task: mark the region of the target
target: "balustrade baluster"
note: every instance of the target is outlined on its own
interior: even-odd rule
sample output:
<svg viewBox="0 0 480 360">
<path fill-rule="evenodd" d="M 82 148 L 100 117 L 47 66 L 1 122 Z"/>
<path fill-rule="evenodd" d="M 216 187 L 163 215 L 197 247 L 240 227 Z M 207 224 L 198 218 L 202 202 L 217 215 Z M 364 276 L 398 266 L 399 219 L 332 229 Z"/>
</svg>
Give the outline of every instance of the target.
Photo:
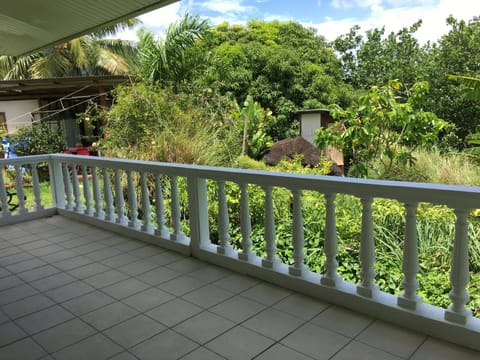
<svg viewBox="0 0 480 360">
<path fill-rule="evenodd" d="M 337 272 L 338 264 L 337 260 L 338 244 L 336 228 L 336 222 L 335 205 L 334 201 L 336 197 L 336 194 L 325 194 L 326 204 L 326 214 L 325 237 L 324 248 L 326 256 L 326 262 L 325 264 L 326 270 L 325 274 L 321 278 L 321 284 L 329 286 L 335 286 L 342 280 L 341 276 Z"/>
<path fill-rule="evenodd" d="M 272 194 L 273 188 L 269 186 L 264 187 L 265 195 L 265 237 L 266 245 L 265 249 L 266 253 L 266 258 L 262 260 L 262 266 L 269 268 L 273 268 L 275 263 L 280 262 L 276 254 L 277 249 L 276 246 L 276 236 L 275 221 L 273 203 L 273 198 Z"/>
<path fill-rule="evenodd" d="M 249 209 L 248 188 L 248 184 L 242 182 L 240 185 L 241 192 L 240 205 L 240 227 L 242 238 L 241 242 L 242 250 L 238 255 L 238 258 L 241 260 L 248 261 L 256 255 L 254 251 L 251 250 L 252 245 L 251 234 L 251 222 Z"/>
<path fill-rule="evenodd" d="M 450 277 L 452 289 L 449 293 L 449 297 L 452 302 L 445 313 L 445 319 L 456 323 L 465 324 L 471 316 L 471 310 L 465 306 L 470 298 L 466 290 L 469 283 L 469 266 L 468 243 L 468 229 L 467 218 L 469 213 L 469 209 L 455 209 L 455 213 L 457 218 L 455 225 L 455 235 L 452 256 L 452 260 Z"/>
<path fill-rule="evenodd" d="M 37 164 L 32 164 L 31 170 L 32 172 L 32 181 L 34 197 L 35 204 L 34 209 L 37 211 L 43 210 L 44 206 L 42 205 L 41 194 L 39 178 L 38 173 Z"/>
<path fill-rule="evenodd" d="M 18 209 L 20 214 L 24 214 L 28 212 L 26 208 L 25 196 L 24 189 L 23 178 L 22 169 L 20 164 L 16 164 L 15 167 L 16 177 L 15 175 L 16 190 L 18 201 Z"/>
<path fill-rule="evenodd" d="M 218 226 L 219 244 L 217 247 L 217 253 L 222 254 L 226 254 L 232 251 L 232 247 L 230 243 L 229 226 L 229 220 L 228 207 L 226 197 L 226 190 L 224 181 L 217 181 L 218 189 Z"/>
<path fill-rule="evenodd" d="M 155 234 L 160 236 L 165 239 L 169 237 L 169 231 L 165 225 L 165 208 L 163 196 L 163 189 L 160 175 L 155 175 L 155 205 L 156 217 L 157 227 L 155 230 Z"/>
<path fill-rule="evenodd" d="M 78 178 L 77 168 L 75 164 L 73 164 L 72 167 L 72 179 L 73 187 L 74 201 L 75 207 L 74 205 L 74 210 L 79 213 L 83 213 L 83 209 L 82 200 L 79 183 Z"/>
<path fill-rule="evenodd" d="M 104 191 L 105 204 L 106 214 L 105 219 L 108 221 L 115 222 L 116 220 L 116 215 L 114 210 L 115 210 L 113 202 L 113 196 L 112 192 L 111 185 L 107 168 L 102 168 Z"/>
<path fill-rule="evenodd" d="M 121 182 L 120 172 L 117 168 L 114 171 L 115 200 L 115 206 L 117 214 L 116 223 L 124 225 L 128 225 L 128 219 L 125 214 L 125 207 L 123 189 Z"/>
<path fill-rule="evenodd" d="M 171 209 L 173 228 L 174 232 L 170 234 L 171 241 L 177 241 L 181 239 L 184 235 L 181 231 L 181 213 L 179 197 L 178 190 L 178 180 L 177 176 L 170 176 L 171 192 Z"/>
<path fill-rule="evenodd" d="M 67 163 L 63 163 L 62 166 L 62 170 L 65 189 L 66 200 L 66 204 L 65 208 L 68 210 L 73 210 L 74 206 L 73 204 L 72 187 L 70 176 L 70 172 Z"/>
<path fill-rule="evenodd" d="M 374 283 L 374 279 L 376 274 L 374 269 L 375 255 L 373 229 L 372 206 L 373 198 L 361 198 L 362 208 L 362 223 L 361 236 L 360 251 L 361 273 L 362 283 L 357 286 L 357 293 L 366 297 L 372 297 L 374 292 L 379 288 Z"/>
<path fill-rule="evenodd" d="M 9 209 L 7 195 L 4 178 L 3 175 L 3 171 L 0 171 L 0 201 L 2 213 L 2 217 L 6 217 L 11 215 L 11 213 Z"/>
<path fill-rule="evenodd" d="M 128 198 L 128 202 L 130 213 L 129 220 L 129 226 L 136 229 L 140 229 L 140 223 L 138 217 L 138 204 L 136 191 L 134 182 L 133 181 L 132 172 L 127 170 L 127 184 Z"/>
<path fill-rule="evenodd" d="M 147 178 L 147 174 L 143 172 L 140 173 L 141 193 L 142 208 L 143 216 L 143 223 L 141 229 L 148 233 L 154 233 L 154 228 L 151 221 L 151 216 L 150 201 L 148 187 Z"/>
<path fill-rule="evenodd" d="M 93 197 L 95 204 L 95 210 L 94 215 L 96 218 L 103 219 L 105 218 L 105 214 L 102 208 L 102 200 L 101 191 L 98 178 L 97 169 L 94 165 L 91 168 L 92 179 L 93 193 Z"/>
<path fill-rule="evenodd" d="M 305 268 L 304 261 L 305 256 L 304 249 L 304 239 L 303 218 L 302 211 L 301 194 L 301 190 L 292 190 L 293 198 L 293 204 L 292 225 L 293 256 L 294 260 L 294 264 L 288 268 L 291 275 L 301 276 Z"/>
<path fill-rule="evenodd" d="M 398 299 L 398 305 L 408 309 L 415 310 L 422 299 L 417 293 L 419 283 L 417 279 L 417 275 L 419 271 L 418 249 L 416 220 L 416 213 L 418 205 L 417 203 L 409 203 L 405 205 L 406 218 L 404 247 L 403 252 L 403 261 L 402 268 L 404 275 L 404 279 L 402 283 L 404 290 L 403 294 Z"/>
<path fill-rule="evenodd" d="M 86 208 L 85 213 L 90 216 L 92 216 L 94 212 L 94 210 L 92 204 L 92 197 L 88 175 L 87 166 L 83 164 L 82 169 L 82 175 L 83 191 L 85 200 L 85 204 Z"/>
</svg>

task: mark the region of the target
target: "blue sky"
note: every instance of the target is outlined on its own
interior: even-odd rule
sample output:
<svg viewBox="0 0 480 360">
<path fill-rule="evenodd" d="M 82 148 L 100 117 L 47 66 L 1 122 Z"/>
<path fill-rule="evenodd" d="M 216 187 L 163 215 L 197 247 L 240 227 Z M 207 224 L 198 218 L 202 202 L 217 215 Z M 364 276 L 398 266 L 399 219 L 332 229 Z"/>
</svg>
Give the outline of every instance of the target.
<svg viewBox="0 0 480 360">
<path fill-rule="evenodd" d="M 387 32 L 397 31 L 403 27 L 408 27 L 419 19 L 423 19 L 423 24 L 416 36 L 421 43 L 438 40 L 448 30 L 445 19 L 451 14 L 458 19 L 469 20 L 475 15 L 480 15 L 480 0 L 474 0 L 233 0 L 229 1 L 221 0 L 182 0 L 171 5 L 141 16 L 143 26 L 161 36 L 169 24 L 177 20 L 187 11 L 194 15 L 198 15 L 209 20 L 213 26 L 225 21 L 237 24 L 243 24 L 252 19 L 259 19 L 269 21 L 276 19 L 283 21 L 293 20 L 317 29 L 318 34 L 322 35 L 329 40 L 334 40 L 337 36 L 347 33 L 352 26 L 357 24 L 361 26 L 362 31 L 378 27 L 385 26 Z M 126 32 L 120 36 L 129 39 L 135 39 L 135 32 Z"/>
</svg>

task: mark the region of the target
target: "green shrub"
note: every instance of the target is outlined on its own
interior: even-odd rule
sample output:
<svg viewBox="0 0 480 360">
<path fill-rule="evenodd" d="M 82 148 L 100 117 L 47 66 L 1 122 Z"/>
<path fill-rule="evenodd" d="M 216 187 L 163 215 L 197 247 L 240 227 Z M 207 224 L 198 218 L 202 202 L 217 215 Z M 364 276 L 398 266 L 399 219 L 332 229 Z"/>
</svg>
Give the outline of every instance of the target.
<svg viewBox="0 0 480 360">
<path fill-rule="evenodd" d="M 14 147 L 14 152 L 18 155 L 31 155 L 55 153 L 62 152 L 65 147 L 65 142 L 64 137 L 60 129 L 51 127 L 48 123 L 39 123 L 31 126 L 27 126 L 19 128 L 16 134 L 10 138 L 10 142 Z"/>
</svg>

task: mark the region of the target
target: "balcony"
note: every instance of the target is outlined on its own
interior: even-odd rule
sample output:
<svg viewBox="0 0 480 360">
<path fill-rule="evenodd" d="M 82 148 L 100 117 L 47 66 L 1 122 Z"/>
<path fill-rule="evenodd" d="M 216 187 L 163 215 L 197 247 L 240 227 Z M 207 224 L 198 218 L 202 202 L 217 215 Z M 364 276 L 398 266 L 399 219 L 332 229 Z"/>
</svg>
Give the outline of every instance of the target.
<svg viewBox="0 0 480 360">
<path fill-rule="evenodd" d="M 10 212 L 4 175 L 0 176 L 1 231 L 0 238 L 0 359 L 249 359 L 479 359 L 480 320 L 467 311 L 468 261 L 466 218 L 469 210 L 480 203 L 480 191 L 469 188 L 320 177 L 61 155 L 47 155 L 0 161 L 12 168 L 19 207 Z M 417 294 L 418 253 L 415 234 L 415 208 L 419 202 L 439 203 L 453 208 L 457 216 L 451 271 L 451 305 L 444 309 L 423 303 Z M 375 249 L 372 230 L 371 202 L 375 198 L 394 198 L 407 205 L 404 253 L 404 294 L 397 296 L 381 292 L 375 284 Z M 362 200 L 361 264 L 363 281 L 356 285 L 343 280 L 337 273 L 336 211 L 333 199 L 336 194 L 350 194 Z M 327 258 L 325 274 L 312 273 L 304 264 L 303 235 L 302 194 L 305 190 L 325 194 L 327 213 L 324 251 Z M 285 188 L 293 194 L 289 210 L 292 215 L 293 264 L 282 264 L 276 252 L 276 227 L 273 210 L 275 188 Z M 252 185 L 261 186 L 265 200 L 265 255 L 259 257 L 252 249 L 248 193 Z M 239 184 L 240 249 L 231 245 L 228 207 L 225 186 L 229 183 Z M 39 164 L 48 168 L 52 198 L 46 200 L 41 197 Z M 21 167 L 31 170 L 33 206 L 27 206 Z M 212 242 L 208 206 L 217 208 L 218 239 Z M 207 182 L 215 186 L 217 195 L 214 200 L 207 196 Z M 188 187 L 188 201 L 183 204 L 179 190 L 182 185 Z"/>
</svg>

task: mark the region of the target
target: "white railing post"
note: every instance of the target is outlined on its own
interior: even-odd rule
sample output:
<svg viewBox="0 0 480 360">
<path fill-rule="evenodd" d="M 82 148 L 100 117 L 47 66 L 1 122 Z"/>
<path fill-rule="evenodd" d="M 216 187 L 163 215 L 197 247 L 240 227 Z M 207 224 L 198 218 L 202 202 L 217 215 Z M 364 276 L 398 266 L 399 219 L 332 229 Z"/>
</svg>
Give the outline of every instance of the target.
<svg viewBox="0 0 480 360">
<path fill-rule="evenodd" d="M 128 225 L 133 228 L 138 230 L 141 227 L 138 218 L 138 204 L 136 191 L 134 182 L 133 181 L 132 172 L 127 170 L 127 188 L 128 194 L 129 216 L 129 220 Z"/>
<path fill-rule="evenodd" d="M 373 228 L 372 205 L 373 199 L 369 197 L 361 199 L 362 207 L 362 224 L 361 233 L 360 252 L 361 272 L 360 272 L 362 280 L 361 284 L 357 285 L 357 293 L 365 297 L 372 297 L 374 293 L 378 288 L 378 286 L 374 284 L 374 280 L 376 273 L 374 269 L 375 254 Z"/>
<path fill-rule="evenodd" d="M 64 189 L 66 196 L 66 204 L 65 208 L 68 210 L 73 210 L 74 206 L 73 204 L 72 187 L 69 171 L 67 163 L 63 163 L 62 166 Z"/>
<path fill-rule="evenodd" d="M 405 206 L 406 216 L 405 233 L 405 237 L 403 253 L 403 261 L 402 268 L 404 275 L 404 279 L 402 283 L 404 290 L 403 294 L 399 296 L 397 302 L 399 306 L 412 310 L 415 310 L 421 301 L 421 297 L 417 293 L 419 283 L 417 279 L 417 275 L 419 271 L 418 249 L 416 220 L 416 214 L 418 203 L 407 203 Z"/>
<path fill-rule="evenodd" d="M 104 189 L 105 207 L 106 211 L 105 220 L 112 222 L 116 222 L 116 218 L 115 209 L 113 201 L 113 196 L 107 167 L 102 169 Z"/>
<path fill-rule="evenodd" d="M 335 286 L 342 280 L 341 276 L 337 272 L 338 264 L 337 260 L 338 244 L 336 228 L 336 224 L 335 205 L 334 201 L 336 197 L 336 194 L 325 194 L 326 206 L 326 213 L 325 236 L 324 249 L 326 256 L 326 260 L 325 264 L 326 272 L 321 278 L 320 283 L 329 286 Z"/>
<path fill-rule="evenodd" d="M 241 241 L 242 251 L 238 253 L 239 260 L 248 261 L 257 255 L 251 248 L 252 247 L 251 232 L 251 223 L 249 207 L 248 184 L 246 183 L 240 183 L 241 196 L 240 201 L 240 230 L 242 238 Z"/>
<path fill-rule="evenodd" d="M 11 214 L 9 210 L 8 203 L 7 195 L 4 178 L 3 175 L 3 170 L 0 169 L 0 201 L 2 213 L 2 217 L 6 217 L 11 216 Z"/>
<path fill-rule="evenodd" d="M 53 205 L 58 208 L 62 209 L 66 207 L 65 198 L 65 191 L 64 176 L 62 164 L 59 160 L 54 159 L 50 159 L 48 163 L 49 174 L 51 191 L 52 191 L 52 195 Z"/>
<path fill-rule="evenodd" d="M 262 259 L 262 266 L 269 268 L 273 268 L 275 263 L 279 263 L 280 262 L 276 254 L 277 249 L 276 246 L 276 235 L 275 220 L 273 204 L 273 194 L 272 196 L 273 186 L 264 186 L 265 198 L 265 238 L 266 244 L 265 248 L 266 254 L 266 258 Z"/>
<path fill-rule="evenodd" d="M 32 177 L 32 181 L 33 189 L 35 204 L 34 209 L 35 211 L 39 211 L 44 209 L 44 207 L 42 204 L 41 197 L 41 193 L 39 179 L 38 173 L 37 164 L 33 164 L 31 165 Z"/>
<path fill-rule="evenodd" d="M 217 181 L 218 189 L 218 228 L 219 244 L 217 247 L 217 253 L 222 254 L 226 254 L 231 253 L 232 247 L 230 243 L 229 226 L 229 219 L 228 206 L 226 198 L 226 192 L 225 181 Z"/>
<path fill-rule="evenodd" d="M 181 212 L 179 195 L 178 186 L 178 176 L 170 176 L 171 194 L 171 213 L 172 219 L 171 217 L 173 228 L 173 233 L 170 234 L 170 239 L 173 241 L 178 241 L 184 238 L 184 235 L 181 230 Z"/>
<path fill-rule="evenodd" d="M 148 233 L 154 233 L 154 228 L 151 221 L 151 214 L 149 193 L 148 189 L 147 176 L 145 172 L 140 172 L 141 194 L 142 208 L 143 218 L 143 222 L 141 230 Z"/>
<path fill-rule="evenodd" d="M 471 316 L 471 310 L 464 305 L 469 301 L 469 296 L 466 289 L 469 283 L 469 266 L 468 243 L 468 229 L 467 218 L 469 213 L 469 209 L 455 209 L 457 220 L 455 224 L 455 236 L 452 256 L 452 260 L 450 277 L 452 288 L 449 294 L 452 303 L 445 312 L 445 319 L 456 323 L 465 324 Z"/>
<path fill-rule="evenodd" d="M 118 169 L 115 169 L 114 172 L 115 199 L 115 206 L 117 215 L 116 219 L 116 223 L 123 225 L 128 225 L 128 219 L 125 214 L 125 204 L 124 200 L 123 187 L 122 188 L 120 173 Z"/>
<path fill-rule="evenodd" d="M 305 269 L 304 260 L 305 256 L 304 249 L 304 239 L 303 218 L 302 211 L 301 194 L 301 190 L 292 190 L 293 198 L 293 203 L 292 226 L 293 233 L 292 235 L 294 264 L 289 267 L 289 274 L 297 276 L 301 276 Z"/>
<path fill-rule="evenodd" d="M 76 164 L 72 164 L 72 183 L 73 183 L 74 203 L 75 205 L 73 210 L 79 213 L 83 213 L 84 211 L 82 203 L 82 198 L 78 179 L 78 175 L 77 171 Z"/>
<path fill-rule="evenodd" d="M 103 219 L 105 218 L 105 214 L 102 208 L 103 204 L 102 203 L 102 199 L 100 186 L 98 176 L 97 170 L 96 166 L 92 166 L 91 169 L 92 179 L 93 195 L 93 199 L 95 203 L 95 210 L 94 215 L 96 218 Z"/>
<path fill-rule="evenodd" d="M 199 249 L 206 248 L 211 244 L 209 234 L 208 211 L 208 204 L 206 180 L 201 178 L 193 177 L 187 178 L 189 211 L 190 215 L 190 248 L 193 255 L 197 254 Z"/>
<path fill-rule="evenodd" d="M 16 177 L 15 175 L 16 190 L 18 201 L 18 205 L 19 205 L 18 209 L 20 214 L 25 214 L 29 211 L 26 209 L 25 196 L 24 191 L 23 178 L 20 164 L 16 164 L 15 167 Z"/>
<path fill-rule="evenodd" d="M 84 165 L 81 167 L 82 171 L 82 178 L 83 190 L 85 202 L 86 209 L 84 213 L 90 216 L 94 215 L 94 210 L 92 204 L 92 197 L 88 175 L 87 167 L 88 166 Z"/>
<path fill-rule="evenodd" d="M 156 220 L 157 226 L 155 230 L 155 234 L 160 236 L 165 239 L 169 238 L 169 231 L 165 225 L 165 208 L 163 194 L 163 189 L 160 175 L 156 174 L 155 177 L 155 204 Z"/>
</svg>

